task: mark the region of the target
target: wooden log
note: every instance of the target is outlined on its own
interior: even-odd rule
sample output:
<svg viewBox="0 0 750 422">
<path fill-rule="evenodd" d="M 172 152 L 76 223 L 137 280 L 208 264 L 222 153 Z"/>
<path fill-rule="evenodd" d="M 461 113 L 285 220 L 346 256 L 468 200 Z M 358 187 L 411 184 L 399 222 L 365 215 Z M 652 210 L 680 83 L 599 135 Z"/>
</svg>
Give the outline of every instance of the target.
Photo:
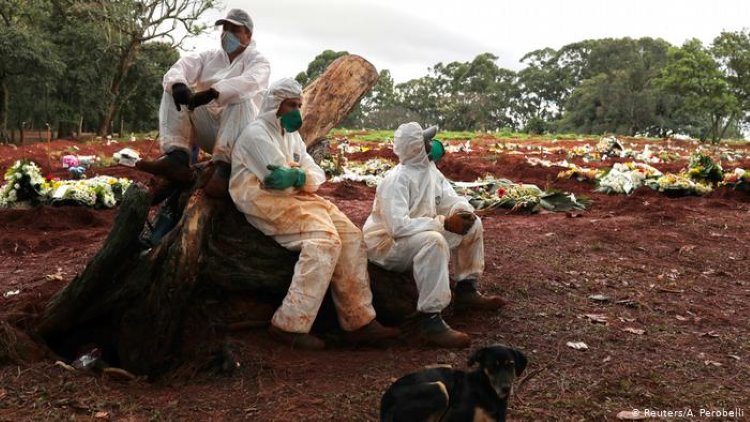
<svg viewBox="0 0 750 422">
<path fill-rule="evenodd" d="M 308 148 L 323 140 L 327 134 L 351 112 L 365 94 L 369 92 L 378 80 L 378 74 L 376 68 L 362 57 L 355 55 L 346 55 L 339 58 L 332 63 L 321 76 L 304 89 L 303 98 L 303 124 L 299 131 Z"/>
</svg>

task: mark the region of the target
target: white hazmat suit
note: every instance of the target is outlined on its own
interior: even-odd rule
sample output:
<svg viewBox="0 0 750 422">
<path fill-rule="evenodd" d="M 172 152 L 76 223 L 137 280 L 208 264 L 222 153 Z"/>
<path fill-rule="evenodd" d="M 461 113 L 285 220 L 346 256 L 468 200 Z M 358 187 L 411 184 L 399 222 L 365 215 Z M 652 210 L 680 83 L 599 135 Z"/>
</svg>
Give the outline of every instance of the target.
<svg viewBox="0 0 750 422">
<path fill-rule="evenodd" d="M 227 52 L 217 49 L 189 55 L 181 58 L 170 68 L 163 78 L 164 93 L 161 101 L 159 115 L 161 152 L 166 153 L 176 150 L 182 150 L 190 153 L 193 142 L 206 152 L 212 153 L 212 159 L 226 162 L 230 161 L 232 147 L 239 133 L 256 118 L 260 104 L 269 81 L 270 63 L 256 48 L 254 40 L 230 63 Z M 219 92 L 219 98 L 190 112 L 187 106 L 181 106 L 181 111 L 177 110 L 172 94 L 172 86 L 177 83 L 185 84 L 196 92 L 212 88 Z"/>
<path fill-rule="evenodd" d="M 444 222 L 446 217 L 460 211 L 475 211 L 464 197 L 457 195 L 447 180 L 428 157 L 425 148 L 422 128 L 417 122 L 400 125 L 394 135 L 394 151 L 401 162 L 387 173 L 377 190 L 372 212 L 365 224 L 363 230 L 370 260 L 386 269 L 400 272 L 412 269 L 419 293 L 417 310 L 424 313 L 435 313 L 441 311 L 450 304 L 449 266 L 451 252 L 455 252 L 455 278 L 459 280 L 476 279 L 482 274 L 484 267 L 483 232 L 481 221 L 478 217 L 467 234 L 463 236 L 444 230 Z"/>
<path fill-rule="evenodd" d="M 353 331 L 371 322 L 375 317 L 367 267 L 367 256 L 361 232 L 335 205 L 314 193 L 325 180 L 325 174 L 306 151 L 306 147 L 298 132 L 283 132 L 276 114 L 283 99 L 302 98 L 302 87 L 292 79 L 283 79 L 271 85 L 262 105 L 258 118 L 242 132 L 236 142 L 231 159 L 232 169 L 229 187 L 230 194 L 237 207 L 251 224 L 289 250 L 301 251 L 288 293 L 273 317 L 272 324 L 281 330 L 294 333 L 309 333 L 329 285 L 340 323 L 344 330 Z M 284 190 L 265 189 L 260 183 L 270 172 L 266 165 L 300 167 L 305 171 L 306 184 L 298 189 L 291 187 Z"/>
</svg>

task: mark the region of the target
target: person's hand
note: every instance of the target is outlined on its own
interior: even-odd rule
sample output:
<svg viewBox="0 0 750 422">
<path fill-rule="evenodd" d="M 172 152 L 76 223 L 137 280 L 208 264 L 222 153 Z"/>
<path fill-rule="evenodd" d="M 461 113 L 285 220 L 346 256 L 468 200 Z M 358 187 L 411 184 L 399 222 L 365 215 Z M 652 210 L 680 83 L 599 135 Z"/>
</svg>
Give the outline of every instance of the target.
<svg viewBox="0 0 750 422">
<path fill-rule="evenodd" d="M 193 94 L 190 88 L 186 85 L 182 83 L 175 83 L 172 87 L 172 94 L 177 110 L 181 111 L 180 105 L 188 105 L 190 102 Z"/>
<path fill-rule="evenodd" d="M 268 165 L 266 168 L 272 172 L 264 178 L 263 182 L 264 186 L 270 189 L 276 189 L 281 190 L 293 186 L 297 188 L 301 187 L 305 184 L 306 178 L 304 170 L 300 168 L 291 168 L 274 165 Z"/>
<path fill-rule="evenodd" d="M 198 107 L 202 106 L 210 102 L 219 96 L 219 92 L 212 88 L 195 93 L 190 100 L 188 107 L 191 111 Z"/>
<path fill-rule="evenodd" d="M 461 211 L 445 219 L 444 226 L 445 230 L 454 233 L 461 235 L 466 235 L 475 222 L 476 218 L 476 215 L 470 212 L 466 211 Z"/>
</svg>

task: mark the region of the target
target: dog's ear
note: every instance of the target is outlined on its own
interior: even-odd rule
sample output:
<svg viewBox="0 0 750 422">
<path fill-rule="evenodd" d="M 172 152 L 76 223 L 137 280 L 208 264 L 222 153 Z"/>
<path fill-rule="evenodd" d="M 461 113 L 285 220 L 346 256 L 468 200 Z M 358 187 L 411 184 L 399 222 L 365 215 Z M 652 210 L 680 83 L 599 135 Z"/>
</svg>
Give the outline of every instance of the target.
<svg viewBox="0 0 750 422">
<path fill-rule="evenodd" d="M 483 356 L 486 350 L 486 348 L 482 348 L 477 350 L 469 357 L 467 364 L 470 368 L 472 366 L 483 359 Z"/>
<path fill-rule="evenodd" d="M 521 352 L 515 349 L 511 349 L 514 356 L 515 370 L 516 376 L 520 376 L 523 371 L 524 371 L 526 367 L 528 362 L 526 356 Z"/>
</svg>

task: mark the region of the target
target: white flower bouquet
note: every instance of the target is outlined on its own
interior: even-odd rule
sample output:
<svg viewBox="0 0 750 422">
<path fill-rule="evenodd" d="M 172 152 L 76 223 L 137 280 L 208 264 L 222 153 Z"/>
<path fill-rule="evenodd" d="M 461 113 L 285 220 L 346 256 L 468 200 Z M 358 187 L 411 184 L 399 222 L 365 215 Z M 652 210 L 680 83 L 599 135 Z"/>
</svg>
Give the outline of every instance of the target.
<svg viewBox="0 0 750 422">
<path fill-rule="evenodd" d="M 35 205 L 45 201 L 49 189 L 44 178 L 41 174 L 41 169 L 34 163 L 26 159 L 15 161 L 12 166 L 8 168 L 4 176 L 5 183 L 0 189 L 0 208 L 8 208 L 23 205 Z"/>
</svg>

